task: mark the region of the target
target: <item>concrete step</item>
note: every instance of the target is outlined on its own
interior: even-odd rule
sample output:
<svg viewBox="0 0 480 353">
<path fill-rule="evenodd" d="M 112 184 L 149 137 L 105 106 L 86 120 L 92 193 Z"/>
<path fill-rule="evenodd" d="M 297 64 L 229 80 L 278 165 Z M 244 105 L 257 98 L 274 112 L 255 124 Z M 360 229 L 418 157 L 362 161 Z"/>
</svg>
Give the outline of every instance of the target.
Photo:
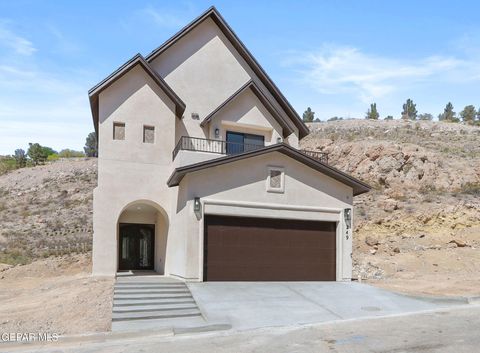
<svg viewBox="0 0 480 353">
<path fill-rule="evenodd" d="M 114 302 L 118 300 L 119 301 L 132 300 L 141 301 L 147 299 L 165 300 L 178 299 L 192 299 L 194 298 L 190 295 L 192 294 L 178 295 L 174 295 L 164 294 L 166 295 L 158 294 L 154 294 L 150 295 L 148 294 L 135 294 L 127 295 L 121 294 L 118 294 L 114 295 Z"/>
<path fill-rule="evenodd" d="M 133 307 L 147 305 L 159 305 L 159 306 L 163 305 L 190 304 L 196 305 L 196 304 L 192 297 L 191 299 L 185 298 L 180 298 L 176 299 L 161 300 L 155 299 L 136 300 L 128 301 L 120 301 L 114 302 L 113 308 L 122 307 Z"/>
<path fill-rule="evenodd" d="M 147 305 L 117 307 L 113 306 L 113 313 L 126 313 L 131 312 L 154 311 L 160 311 L 179 310 L 198 309 L 195 303 L 186 303 L 184 304 L 176 304 L 164 305 L 160 304 L 154 305 L 151 304 Z"/>
<path fill-rule="evenodd" d="M 169 282 L 157 281 L 153 279 L 151 280 L 145 280 L 121 279 L 117 279 L 115 284 L 130 285 L 153 285 L 151 284 L 158 285 L 185 285 L 185 283 L 180 281 L 176 282 Z"/>
<path fill-rule="evenodd" d="M 150 284 L 131 285 L 127 285 L 122 284 L 118 285 L 115 285 L 114 288 L 117 289 L 168 289 L 183 289 L 188 287 L 185 285 L 167 285 L 169 286 Z"/>
<path fill-rule="evenodd" d="M 173 289 L 175 290 L 165 289 L 166 290 L 160 289 L 126 289 L 127 290 L 121 289 L 115 289 L 113 294 L 180 294 L 189 293 L 191 292 L 187 289 L 181 290 Z"/>
<path fill-rule="evenodd" d="M 181 310 L 159 311 L 149 311 L 129 313 L 112 313 L 112 321 L 128 321 L 135 320 L 158 319 L 168 319 L 177 318 L 194 317 L 201 316 L 201 312 L 197 309 L 190 309 L 186 310 Z"/>
</svg>

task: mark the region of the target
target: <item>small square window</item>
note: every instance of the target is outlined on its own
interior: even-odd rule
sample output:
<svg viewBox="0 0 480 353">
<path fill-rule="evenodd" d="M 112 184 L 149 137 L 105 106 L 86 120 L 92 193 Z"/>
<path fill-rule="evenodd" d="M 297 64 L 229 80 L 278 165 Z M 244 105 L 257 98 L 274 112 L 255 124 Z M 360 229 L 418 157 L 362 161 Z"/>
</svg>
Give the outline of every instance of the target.
<svg viewBox="0 0 480 353">
<path fill-rule="evenodd" d="M 125 123 L 121 123 L 115 122 L 113 125 L 113 139 L 116 140 L 125 140 Z"/>
<path fill-rule="evenodd" d="M 272 192 L 283 193 L 284 191 L 284 169 L 280 167 L 269 167 L 268 169 L 267 182 L 267 190 L 268 192 Z"/>
<path fill-rule="evenodd" d="M 152 145 L 155 141 L 155 128 L 152 126 L 144 126 L 143 129 L 143 142 L 146 143 L 152 143 Z"/>
</svg>

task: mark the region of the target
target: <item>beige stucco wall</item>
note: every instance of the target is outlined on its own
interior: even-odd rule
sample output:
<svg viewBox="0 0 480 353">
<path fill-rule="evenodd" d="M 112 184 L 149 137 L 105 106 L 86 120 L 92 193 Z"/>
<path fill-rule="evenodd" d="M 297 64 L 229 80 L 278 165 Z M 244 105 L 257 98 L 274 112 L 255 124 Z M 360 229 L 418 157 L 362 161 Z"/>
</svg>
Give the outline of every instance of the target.
<svg viewBox="0 0 480 353">
<path fill-rule="evenodd" d="M 214 116 L 209 125 L 209 132 L 208 137 L 215 140 L 215 129 L 218 128 L 220 132 L 220 139 L 226 140 L 226 132 L 231 131 L 244 132 L 264 136 L 265 145 L 269 145 L 273 143 L 277 143 L 277 138 L 282 137 L 282 128 L 279 124 L 263 105 L 253 92 L 249 89 L 239 95 L 236 99 L 225 106 Z"/>
<path fill-rule="evenodd" d="M 184 277 L 194 280 L 202 280 L 203 246 L 203 215 L 199 218 L 193 211 L 193 197 L 200 197 L 203 204 L 202 213 L 223 214 L 243 216 L 320 220 L 337 222 L 337 280 L 349 280 L 351 276 L 351 234 L 346 233 L 343 217 L 343 209 L 352 207 L 353 192 L 351 188 L 304 165 L 278 152 L 274 152 L 266 155 L 255 157 L 189 174 L 182 181 L 179 187 L 176 209 L 176 217 L 187 231 L 183 231 L 179 236 L 185 238 L 186 247 L 184 256 L 187 260 Z M 268 166 L 283 167 L 285 175 L 285 193 L 273 193 L 265 191 Z"/>
<path fill-rule="evenodd" d="M 267 97 L 269 97 L 275 107 L 287 121 L 290 119 L 266 88 L 213 21 L 208 18 L 150 63 L 152 67 L 158 72 L 186 104 L 185 117 L 182 121 L 177 122 L 177 139 L 182 135 L 208 137 L 208 128 L 202 129 L 199 124 L 204 118 L 252 78 Z M 192 119 L 191 113 L 199 113 L 199 120 Z M 297 149 L 298 145 L 291 145 Z"/>
<path fill-rule="evenodd" d="M 160 237 L 156 244 L 158 246 L 155 267 L 158 271 L 163 271 L 165 256 L 160 256 L 163 250 L 171 212 L 170 208 L 173 190 L 167 187 L 166 182 L 173 169 L 171 153 L 175 144 L 175 124 L 174 105 L 143 70 L 138 65 L 100 94 L 99 101 L 99 138 L 98 185 L 94 192 L 94 208 L 93 225 L 94 229 L 93 250 L 93 274 L 98 275 L 115 275 L 117 268 L 117 232 L 120 216 L 125 208 L 135 202 L 143 202 L 152 203 L 158 211 L 156 215 L 143 215 L 156 225 L 157 238 Z M 125 122 L 125 140 L 113 140 L 113 122 Z M 155 144 L 143 143 L 143 125 L 155 126 Z M 125 213 L 123 219 L 128 216 L 131 220 L 132 214 Z M 135 219 L 140 220 L 141 215 L 135 215 Z"/>
</svg>

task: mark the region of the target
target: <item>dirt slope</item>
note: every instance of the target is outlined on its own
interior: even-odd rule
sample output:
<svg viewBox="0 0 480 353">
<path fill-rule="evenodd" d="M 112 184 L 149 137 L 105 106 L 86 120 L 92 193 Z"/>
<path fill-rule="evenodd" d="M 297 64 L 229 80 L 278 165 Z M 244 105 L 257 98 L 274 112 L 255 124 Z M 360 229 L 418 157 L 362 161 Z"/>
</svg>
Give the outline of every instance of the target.
<svg viewBox="0 0 480 353">
<path fill-rule="evenodd" d="M 439 122 L 366 121 L 354 120 L 315 124 L 311 125 L 312 133 L 302 141 L 303 148 L 329 152 L 329 163 L 364 180 L 373 186 L 372 192 L 355 198 L 354 269 L 354 278 L 360 277 L 378 285 L 409 292 L 444 295 L 480 295 L 480 186 L 480 128 Z"/>
</svg>

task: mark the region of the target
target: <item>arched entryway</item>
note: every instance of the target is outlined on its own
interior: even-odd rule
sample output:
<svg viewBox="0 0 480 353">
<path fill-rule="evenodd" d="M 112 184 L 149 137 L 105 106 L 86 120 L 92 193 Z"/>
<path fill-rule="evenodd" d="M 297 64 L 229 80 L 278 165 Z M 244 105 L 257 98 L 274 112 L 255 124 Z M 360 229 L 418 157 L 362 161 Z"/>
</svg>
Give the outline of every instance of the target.
<svg viewBox="0 0 480 353">
<path fill-rule="evenodd" d="M 118 256 L 117 267 L 117 271 L 136 271 L 153 270 L 160 274 L 165 274 L 166 264 L 166 251 L 168 236 L 168 218 L 164 209 L 154 202 L 145 200 L 140 200 L 128 204 L 122 211 L 119 216 L 117 226 L 117 252 Z"/>
</svg>

